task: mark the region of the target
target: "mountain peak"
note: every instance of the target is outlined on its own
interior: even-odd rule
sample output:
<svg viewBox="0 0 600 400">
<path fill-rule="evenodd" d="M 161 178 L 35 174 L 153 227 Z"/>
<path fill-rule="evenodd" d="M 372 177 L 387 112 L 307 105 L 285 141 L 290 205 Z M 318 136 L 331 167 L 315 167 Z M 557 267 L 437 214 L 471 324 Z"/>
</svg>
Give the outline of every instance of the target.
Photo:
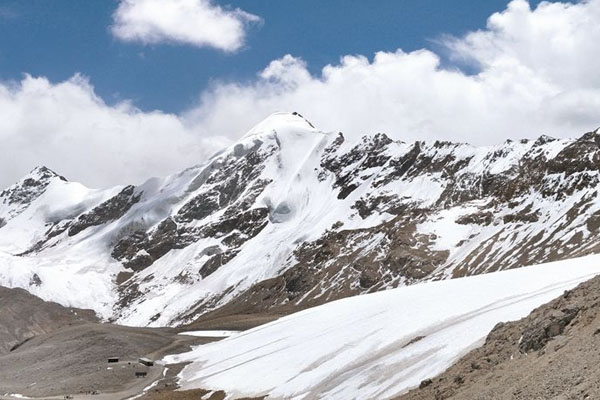
<svg viewBox="0 0 600 400">
<path fill-rule="evenodd" d="M 45 166 L 37 166 L 30 171 L 28 175 L 23 178 L 23 180 L 31 179 L 39 181 L 40 180 L 46 180 L 52 178 L 58 178 L 64 181 L 68 181 L 64 177 L 57 174 L 57 173 Z"/>
<path fill-rule="evenodd" d="M 14 184 L 6 189 L 0 192 L 0 202 L 6 206 L 5 210 L 0 210 L 0 214 L 4 215 L 3 220 L 9 219 L 19 214 L 26 208 L 36 199 L 43 194 L 48 186 L 56 179 L 67 182 L 65 178 L 57 174 L 45 166 L 39 166 L 32 169 L 29 173 Z"/>
<path fill-rule="evenodd" d="M 317 131 L 313 124 L 310 122 L 300 114 L 296 112 L 277 112 L 270 115 L 251 129 L 244 137 L 245 138 L 252 136 L 275 131 L 279 131 L 283 129 L 292 129 L 298 131 L 311 131 L 315 132 Z"/>
</svg>

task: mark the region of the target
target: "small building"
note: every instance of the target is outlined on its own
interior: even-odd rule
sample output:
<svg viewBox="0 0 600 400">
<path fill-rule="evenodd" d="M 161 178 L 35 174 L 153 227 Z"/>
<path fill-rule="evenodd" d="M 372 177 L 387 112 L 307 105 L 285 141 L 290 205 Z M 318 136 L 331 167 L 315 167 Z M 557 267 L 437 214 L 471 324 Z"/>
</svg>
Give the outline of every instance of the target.
<svg viewBox="0 0 600 400">
<path fill-rule="evenodd" d="M 109 357 L 108 359 L 108 363 L 117 363 L 119 362 L 119 358 L 117 357 Z"/>
<path fill-rule="evenodd" d="M 154 362 L 151 360 L 147 358 L 139 358 L 139 363 L 146 366 L 150 367 L 154 365 Z"/>
<path fill-rule="evenodd" d="M 147 376 L 147 372 L 143 371 L 136 371 L 135 374 L 136 378 L 146 377 Z"/>
</svg>

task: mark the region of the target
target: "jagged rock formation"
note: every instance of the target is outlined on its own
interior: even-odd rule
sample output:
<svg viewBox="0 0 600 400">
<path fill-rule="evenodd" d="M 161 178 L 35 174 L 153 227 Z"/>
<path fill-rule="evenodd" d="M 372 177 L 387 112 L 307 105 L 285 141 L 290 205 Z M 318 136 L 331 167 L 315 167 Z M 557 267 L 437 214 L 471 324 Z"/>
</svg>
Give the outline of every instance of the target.
<svg viewBox="0 0 600 400">
<path fill-rule="evenodd" d="M 282 313 L 344 297 L 362 294 L 428 280 L 453 278 L 594 253 L 600 250 L 600 202 L 597 189 L 600 175 L 600 149 L 597 144 L 598 132 L 590 132 L 575 140 L 561 140 L 543 136 L 536 140 L 508 141 L 498 146 L 480 147 L 439 141 L 408 143 L 396 141 L 381 133 L 351 143 L 342 134 L 320 132 L 298 114 L 274 114 L 245 135 L 239 142 L 202 164 L 166 178 L 154 178 L 141 185 L 94 191 L 63 179 L 46 169 L 39 169 L 0 194 L 0 260 L 9 267 L 0 273 L 0 284 L 24 287 L 41 297 L 80 307 L 93 307 L 105 318 L 136 325 L 161 325 L 187 322 L 207 313 Z"/>
</svg>

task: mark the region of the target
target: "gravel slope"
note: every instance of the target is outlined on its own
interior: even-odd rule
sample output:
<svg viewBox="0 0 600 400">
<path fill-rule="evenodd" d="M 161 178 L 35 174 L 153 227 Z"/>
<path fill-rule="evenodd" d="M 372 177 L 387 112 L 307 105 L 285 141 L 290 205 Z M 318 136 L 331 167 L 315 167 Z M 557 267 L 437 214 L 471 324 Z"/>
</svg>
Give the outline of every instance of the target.
<svg viewBox="0 0 600 400">
<path fill-rule="evenodd" d="M 0 355 L 7 352 L 24 341 L 36 335 L 49 333 L 64 326 L 90 321 L 97 321 L 94 312 L 90 310 L 84 310 L 64 307 L 56 303 L 46 302 L 23 289 L 17 288 L 12 289 L 0 286 Z"/>
</svg>

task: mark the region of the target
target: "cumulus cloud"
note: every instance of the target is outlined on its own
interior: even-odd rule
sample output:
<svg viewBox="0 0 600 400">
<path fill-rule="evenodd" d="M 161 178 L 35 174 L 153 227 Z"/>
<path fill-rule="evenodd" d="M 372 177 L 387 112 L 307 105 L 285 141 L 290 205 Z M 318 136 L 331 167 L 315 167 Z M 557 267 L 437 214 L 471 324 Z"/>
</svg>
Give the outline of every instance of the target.
<svg viewBox="0 0 600 400">
<path fill-rule="evenodd" d="M 230 142 L 217 136 L 204 137 L 195 134 L 195 128 L 188 126 L 179 116 L 158 112 L 142 112 L 128 103 L 110 106 L 97 96 L 86 79 L 77 75 L 67 81 L 52 85 L 47 79 L 27 76 L 20 82 L 9 84 L 0 84 L 0 109 L 2 113 L 0 120 L 0 148 L 2 152 L 0 159 L 0 187 L 6 187 L 37 165 L 45 165 L 70 179 L 83 182 L 93 188 L 120 183 L 139 183 L 152 176 L 167 174 L 199 163 Z"/>
<path fill-rule="evenodd" d="M 122 0 L 113 16 L 114 23 L 111 28 L 113 35 L 122 40 L 129 41 L 138 41 L 144 43 L 174 42 L 192 45 L 200 47 L 211 47 L 229 52 L 238 50 L 244 43 L 248 24 L 261 21 L 259 17 L 238 9 L 226 9 L 208 0 Z"/>
<path fill-rule="evenodd" d="M 317 77 L 310 74 L 303 60 L 289 55 L 274 61 L 250 84 L 220 83 L 203 94 L 198 108 L 189 117 L 214 132 L 237 132 L 261 116 L 277 110 L 296 110 L 309 117 L 317 126 L 327 130 L 341 130 L 352 136 L 381 131 L 402 140 L 429 139 L 446 139 L 485 144 L 500 142 L 508 138 L 534 137 L 543 134 L 558 136 L 575 136 L 600 125 L 600 54 L 597 50 L 600 42 L 600 0 L 591 0 L 575 4 L 544 2 L 532 10 L 526 0 L 513 0 L 504 11 L 490 16 L 485 30 L 472 32 L 461 38 L 444 37 L 442 42 L 456 66 L 441 67 L 440 57 L 428 49 L 411 52 L 378 52 L 372 60 L 362 56 L 344 56 L 338 65 L 327 65 Z M 479 69 L 477 73 L 469 74 L 458 68 L 466 63 Z M 230 118 L 233 109 L 236 118 Z"/>
<path fill-rule="evenodd" d="M 480 144 L 495 144 L 507 139 L 532 138 L 545 134 L 561 137 L 575 137 L 600 125 L 600 52 L 596 51 L 600 38 L 600 0 L 590 0 L 574 4 L 543 2 L 533 10 L 525 0 L 512 0 L 504 11 L 490 16 L 486 28 L 458 38 L 446 37 L 440 40 L 455 65 L 443 67 L 439 55 L 429 50 L 380 52 L 372 58 L 356 55 L 342 57 L 338 64 L 325 66 L 319 74 L 312 75 L 302 59 L 289 55 L 273 61 L 250 82 L 217 82 L 199 96 L 198 103 L 183 113 L 142 112 L 128 103 L 109 106 L 96 96 L 89 82 L 78 75 L 63 83 L 50 83 L 46 79 L 27 77 L 17 84 L 0 84 L 0 148 L 4 150 L 0 162 L 0 186 L 6 186 L 36 164 L 46 164 L 60 173 L 94 186 L 140 181 L 149 176 L 162 175 L 198 163 L 214 151 L 234 141 L 269 114 L 276 111 L 299 111 L 322 130 L 341 131 L 354 139 L 368 133 L 385 132 L 394 138 L 407 141 L 429 139 L 464 141 Z M 460 68 L 466 63 L 478 70 L 468 74 Z"/>
</svg>

